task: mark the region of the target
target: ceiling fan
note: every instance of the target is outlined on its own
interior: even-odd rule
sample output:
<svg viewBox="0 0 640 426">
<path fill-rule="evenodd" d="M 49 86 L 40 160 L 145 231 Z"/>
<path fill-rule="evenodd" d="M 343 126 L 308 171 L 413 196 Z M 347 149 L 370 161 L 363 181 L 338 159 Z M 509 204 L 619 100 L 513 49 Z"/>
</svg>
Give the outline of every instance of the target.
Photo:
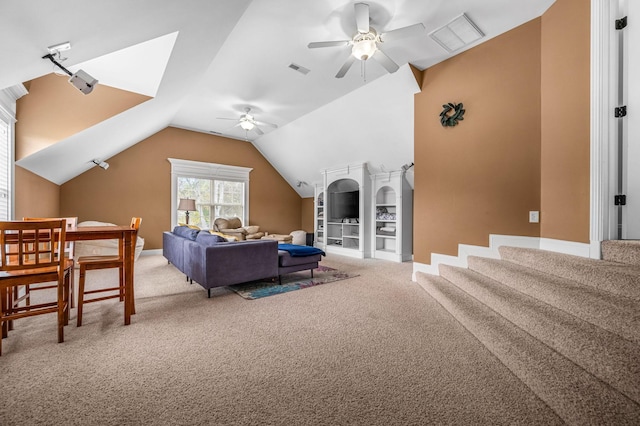
<svg viewBox="0 0 640 426">
<path fill-rule="evenodd" d="M 250 114 L 251 108 L 245 106 L 244 113 L 238 118 L 226 118 L 218 117 L 218 119 L 225 120 L 234 120 L 239 122 L 233 127 L 239 127 L 246 131 L 246 132 L 253 131 L 259 135 L 263 135 L 264 133 L 259 126 L 266 126 L 274 128 L 279 127 L 275 124 L 269 123 L 255 120 L 254 116 Z"/>
<path fill-rule="evenodd" d="M 337 78 L 342 78 L 347 72 L 356 60 L 366 61 L 372 57 L 378 62 L 390 73 L 397 71 L 400 67 L 380 49 L 380 44 L 399 39 L 419 35 L 423 33 L 425 29 L 423 23 L 418 23 L 379 34 L 374 28 L 369 26 L 370 20 L 369 5 L 365 3 L 354 3 L 357 33 L 349 40 L 314 42 L 308 44 L 308 48 L 319 48 L 341 46 L 351 46 L 351 54 L 335 76 Z"/>
</svg>

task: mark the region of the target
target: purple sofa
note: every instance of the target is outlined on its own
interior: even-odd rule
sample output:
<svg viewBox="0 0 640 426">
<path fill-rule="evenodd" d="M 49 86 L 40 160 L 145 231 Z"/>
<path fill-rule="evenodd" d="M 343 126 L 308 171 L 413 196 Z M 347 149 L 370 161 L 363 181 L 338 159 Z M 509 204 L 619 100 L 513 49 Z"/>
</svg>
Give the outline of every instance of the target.
<svg viewBox="0 0 640 426">
<path fill-rule="evenodd" d="M 194 230 L 184 226 L 176 226 L 172 232 L 163 232 L 163 255 L 169 262 L 186 275 L 188 280 L 196 282 L 206 289 L 209 297 L 211 296 L 211 288 L 236 284 L 262 279 L 279 277 L 284 274 L 309 269 L 313 277 L 313 269 L 317 268 L 322 254 L 312 248 L 308 249 L 309 253 L 301 246 L 302 252 L 292 253 L 280 249 L 276 240 L 252 240 L 228 242 L 223 238 L 205 231 Z"/>
</svg>

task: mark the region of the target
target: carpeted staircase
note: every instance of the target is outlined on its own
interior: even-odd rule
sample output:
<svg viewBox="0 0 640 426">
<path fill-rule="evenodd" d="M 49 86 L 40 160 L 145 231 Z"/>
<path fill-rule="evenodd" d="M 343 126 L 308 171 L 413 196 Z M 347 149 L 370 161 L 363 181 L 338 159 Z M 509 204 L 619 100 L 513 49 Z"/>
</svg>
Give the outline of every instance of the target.
<svg viewBox="0 0 640 426">
<path fill-rule="evenodd" d="M 529 248 L 499 247 L 501 260 L 469 256 L 467 268 L 439 265 L 440 277 L 417 272 L 417 282 L 565 421 L 570 424 L 640 424 L 640 241 L 607 241 L 602 244 L 603 261 Z"/>
</svg>

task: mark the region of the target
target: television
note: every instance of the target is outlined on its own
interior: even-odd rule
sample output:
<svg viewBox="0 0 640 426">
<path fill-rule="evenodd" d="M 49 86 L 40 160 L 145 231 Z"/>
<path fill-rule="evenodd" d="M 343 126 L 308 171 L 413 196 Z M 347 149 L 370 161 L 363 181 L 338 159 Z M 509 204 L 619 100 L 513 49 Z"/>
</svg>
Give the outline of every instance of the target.
<svg viewBox="0 0 640 426">
<path fill-rule="evenodd" d="M 336 192 L 330 193 L 330 219 L 340 221 L 346 218 L 359 218 L 359 190 L 354 191 Z"/>
</svg>

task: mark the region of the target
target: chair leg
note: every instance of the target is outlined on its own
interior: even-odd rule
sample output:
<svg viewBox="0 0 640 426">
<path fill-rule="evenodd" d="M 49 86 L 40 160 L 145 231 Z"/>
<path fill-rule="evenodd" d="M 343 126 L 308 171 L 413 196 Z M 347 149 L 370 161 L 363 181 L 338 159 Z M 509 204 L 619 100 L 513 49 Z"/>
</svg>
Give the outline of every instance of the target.
<svg viewBox="0 0 640 426">
<path fill-rule="evenodd" d="M 58 283 L 57 290 L 57 304 L 58 312 L 57 310 L 58 322 L 57 320 L 58 328 L 58 343 L 62 343 L 64 340 L 64 328 L 66 317 L 65 309 L 66 305 L 65 300 L 65 289 L 66 285 L 64 281 L 68 280 L 66 276 L 63 280 L 63 283 Z"/>
<path fill-rule="evenodd" d="M 83 265 L 80 265 L 79 281 L 78 286 L 77 309 L 77 327 L 82 326 L 82 318 L 84 297 L 85 279 L 86 270 Z"/>
</svg>

